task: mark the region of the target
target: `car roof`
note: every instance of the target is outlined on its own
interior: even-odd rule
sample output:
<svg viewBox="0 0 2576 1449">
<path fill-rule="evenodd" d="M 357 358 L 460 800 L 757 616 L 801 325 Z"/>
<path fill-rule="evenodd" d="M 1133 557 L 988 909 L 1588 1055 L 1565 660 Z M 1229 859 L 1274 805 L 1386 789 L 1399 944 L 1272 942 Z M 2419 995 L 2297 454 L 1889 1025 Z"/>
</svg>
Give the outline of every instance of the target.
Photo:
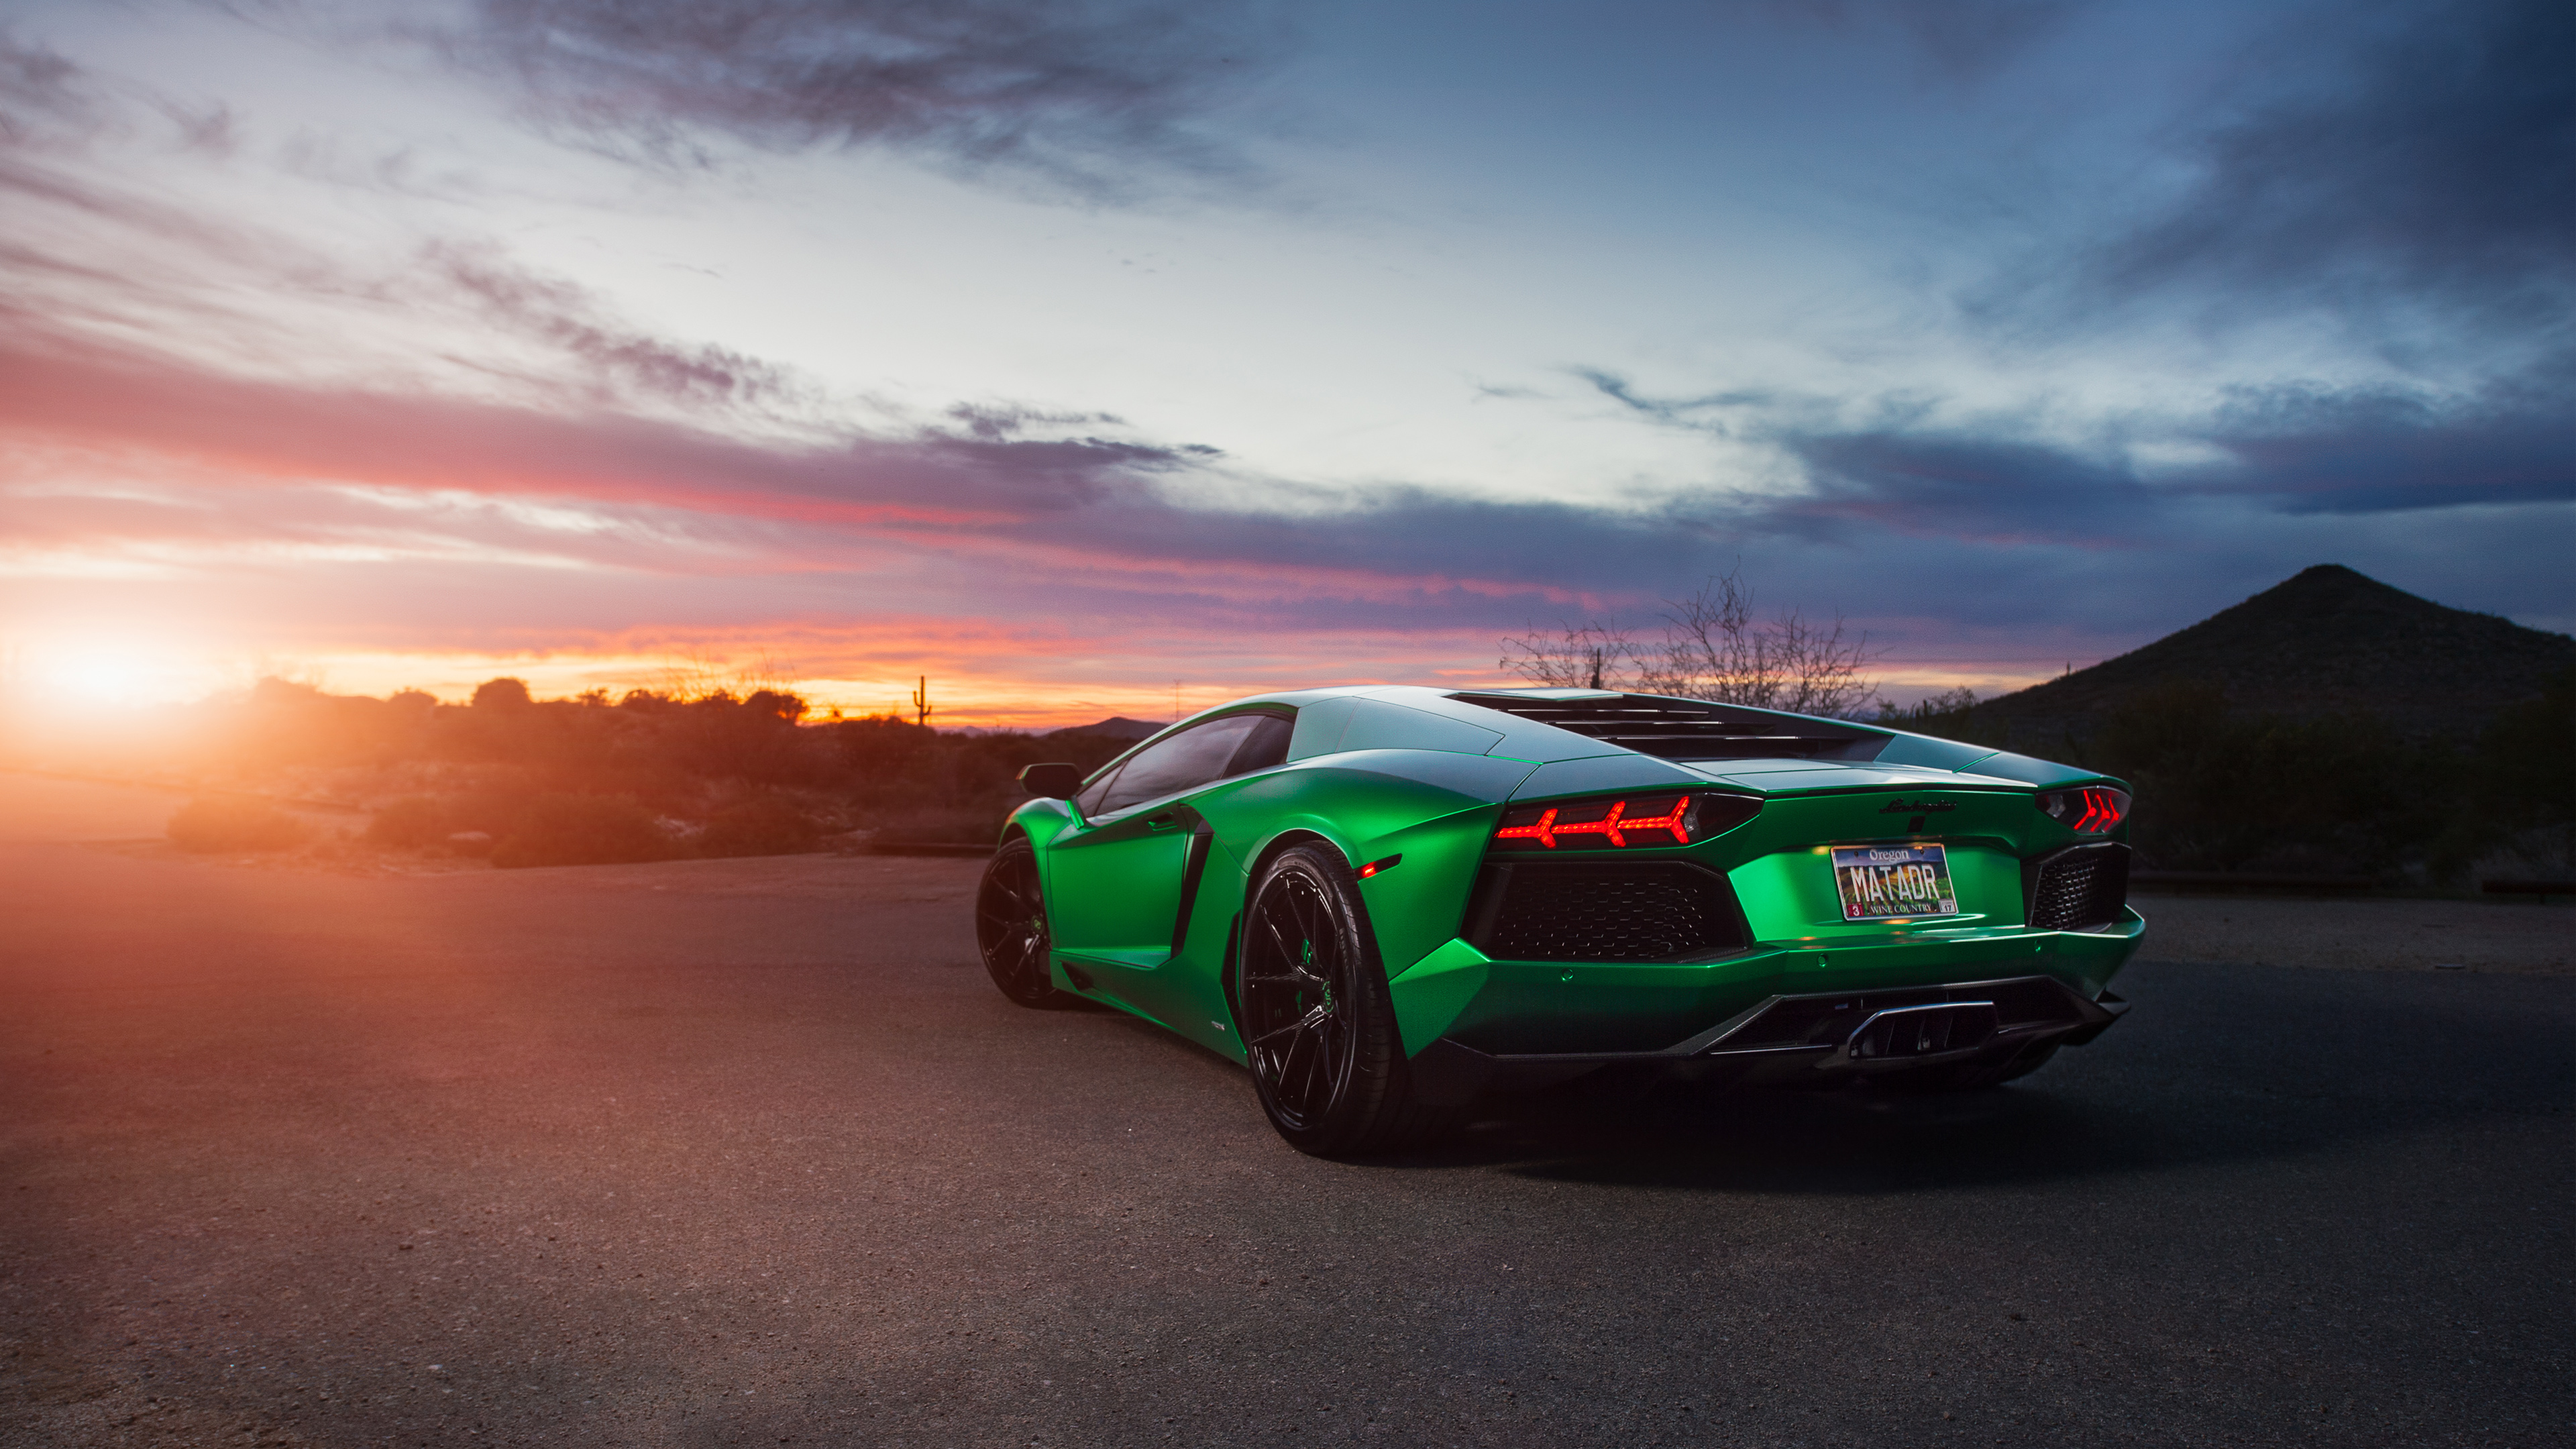
<svg viewBox="0 0 2576 1449">
<path fill-rule="evenodd" d="M 1588 769 L 1614 768 L 1617 758 L 1653 760 L 1659 769 L 1766 794 L 1927 782 L 2024 786 L 2101 777 L 2094 773 L 1979 746 L 1853 722 L 1704 700 L 1578 688 L 1518 687 L 1461 689 L 1411 685 L 1355 684 L 1263 693 L 1237 699 L 1177 722 L 1155 739 L 1190 724 L 1257 706 L 1289 706 L 1299 712 L 1290 760 L 1365 748 L 1415 748 L 1516 759 L 1543 765 L 1600 760 Z"/>
</svg>

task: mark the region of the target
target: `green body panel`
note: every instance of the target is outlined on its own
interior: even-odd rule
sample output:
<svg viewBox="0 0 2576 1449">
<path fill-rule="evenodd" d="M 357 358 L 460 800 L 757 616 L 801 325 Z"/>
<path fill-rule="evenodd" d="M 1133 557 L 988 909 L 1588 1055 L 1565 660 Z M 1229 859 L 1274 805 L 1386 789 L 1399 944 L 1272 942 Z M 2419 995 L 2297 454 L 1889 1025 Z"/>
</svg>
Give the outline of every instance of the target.
<svg viewBox="0 0 2576 1449">
<path fill-rule="evenodd" d="M 2046 973 L 2092 999 L 2136 949 L 2144 924 L 2133 910 L 2112 927 L 2073 933 L 2024 928 L 2024 863 L 2080 839 L 2035 807 L 2035 791 L 2104 777 L 2052 763 L 1852 724 L 1839 727 L 1886 741 L 1872 760 L 1662 760 L 1423 689 L 1376 687 L 1258 696 L 1182 722 L 1175 730 L 1254 704 L 1298 709 L 1285 763 L 1086 822 L 1067 801 L 1031 800 L 1009 822 L 1037 847 L 1056 946 L 1056 984 L 1149 1018 L 1238 1061 L 1244 1057 L 1223 977 L 1251 880 L 1272 851 L 1295 840 L 1319 840 L 1353 866 L 1401 858 L 1359 884 L 1408 1054 L 1451 1034 L 1498 1051 L 1658 1050 L 1768 997 Z M 1677 963 L 1490 961 L 1459 934 L 1492 831 L 1505 804 L 1616 792 L 1714 789 L 1763 800 L 1753 820 L 1686 848 L 1621 850 L 1618 860 L 1684 860 L 1727 878 L 1755 944 L 1718 960 Z M 1827 851 L 1834 845 L 1943 843 L 1961 913 L 1905 925 L 1842 921 Z"/>
<path fill-rule="evenodd" d="M 1490 960 L 1467 941 L 1452 939 L 1388 983 L 1406 1055 L 1415 1055 L 1445 1033 L 1488 983 Z"/>
<path fill-rule="evenodd" d="M 1204 848 L 1186 821 L 1148 831 L 1141 819 L 1125 830 L 1071 831 L 1050 850 L 1048 881 L 1062 909 L 1050 913 L 1058 947 L 1093 961 L 1144 970 L 1168 960 L 1191 850 Z"/>
<path fill-rule="evenodd" d="M 1756 941 L 1790 941 L 1884 931 L 1884 925 L 1844 923 L 1826 851 L 1833 845 L 1939 841 L 1946 847 L 1962 916 L 1948 924 L 2020 924 L 2024 911 L 2020 859 L 2050 844 L 2073 844 L 2075 836 L 2036 810 L 2027 791 L 1951 788 L 1818 794 L 1769 799 L 1757 820 L 1721 838 L 1727 847 L 1707 863 L 1730 876 Z M 1907 832 L 1918 812 L 1888 813 L 1888 805 L 1917 802 L 1919 796 L 1954 807 L 1946 812 L 1922 811 L 1923 831 Z"/>
</svg>

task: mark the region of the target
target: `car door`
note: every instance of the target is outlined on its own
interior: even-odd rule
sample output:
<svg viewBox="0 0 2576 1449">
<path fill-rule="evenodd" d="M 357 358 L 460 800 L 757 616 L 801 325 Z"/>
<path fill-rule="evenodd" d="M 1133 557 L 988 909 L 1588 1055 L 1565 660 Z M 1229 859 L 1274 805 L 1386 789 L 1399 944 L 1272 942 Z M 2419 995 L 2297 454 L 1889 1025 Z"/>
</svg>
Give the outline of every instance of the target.
<svg viewBox="0 0 2576 1449">
<path fill-rule="evenodd" d="M 1089 971 L 1099 988 L 1152 1013 L 1158 993 L 1148 978 L 1173 958 L 1186 923 L 1190 894 L 1207 864 L 1211 835 L 1186 798 L 1193 791 L 1284 758 L 1291 725 L 1285 710 L 1263 710 L 1218 717 L 1154 743 L 1076 798 L 1080 822 L 1054 839 L 1047 852 L 1047 892 L 1058 951 Z"/>
</svg>

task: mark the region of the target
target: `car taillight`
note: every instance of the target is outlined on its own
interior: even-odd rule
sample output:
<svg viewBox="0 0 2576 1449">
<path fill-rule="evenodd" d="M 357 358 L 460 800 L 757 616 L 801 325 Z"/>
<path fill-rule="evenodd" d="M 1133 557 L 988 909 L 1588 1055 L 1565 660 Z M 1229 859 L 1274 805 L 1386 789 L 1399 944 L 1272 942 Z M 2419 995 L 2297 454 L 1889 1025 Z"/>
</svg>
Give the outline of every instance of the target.
<svg viewBox="0 0 2576 1449">
<path fill-rule="evenodd" d="M 2128 814 L 2131 797 L 2127 792 L 2106 786 L 2089 786 L 2078 789 L 2043 793 L 2038 798 L 2039 809 L 2078 834 L 2105 834 L 2116 828 Z"/>
<path fill-rule="evenodd" d="M 1760 810 L 1760 800 L 1715 792 L 1618 797 L 1507 808 L 1492 840 L 1495 850 L 1533 850 L 1670 848 L 1706 839 L 1751 819 Z"/>
</svg>

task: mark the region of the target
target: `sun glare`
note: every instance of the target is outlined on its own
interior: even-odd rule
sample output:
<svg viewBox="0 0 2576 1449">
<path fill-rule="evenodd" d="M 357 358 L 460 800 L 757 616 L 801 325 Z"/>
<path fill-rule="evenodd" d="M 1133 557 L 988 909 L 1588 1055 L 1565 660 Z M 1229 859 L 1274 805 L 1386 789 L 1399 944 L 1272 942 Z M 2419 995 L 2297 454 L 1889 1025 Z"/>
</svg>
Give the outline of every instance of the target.
<svg viewBox="0 0 2576 1449">
<path fill-rule="evenodd" d="M 147 670 L 134 659 L 111 656 L 93 656 L 69 662 L 56 672 L 54 681 L 63 692 L 97 701 L 119 703 L 129 702 L 140 692 L 147 680 Z"/>
<path fill-rule="evenodd" d="M 114 643 L 62 641 L 14 651 L 7 677 L 0 682 L 13 705 L 36 714 L 79 714 L 176 702 L 203 696 L 213 682 L 207 669 L 165 652 Z"/>
</svg>

